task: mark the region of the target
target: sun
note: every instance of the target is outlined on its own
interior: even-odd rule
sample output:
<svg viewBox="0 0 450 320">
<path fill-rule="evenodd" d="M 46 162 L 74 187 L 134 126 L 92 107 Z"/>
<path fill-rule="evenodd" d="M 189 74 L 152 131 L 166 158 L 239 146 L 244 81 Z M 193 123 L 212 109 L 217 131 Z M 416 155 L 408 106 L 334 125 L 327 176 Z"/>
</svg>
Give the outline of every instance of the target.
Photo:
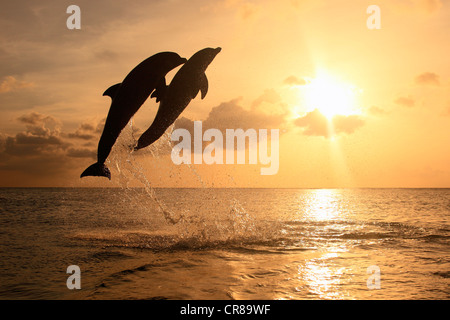
<svg viewBox="0 0 450 320">
<path fill-rule="evenodd" d="M 357 91 L 355 86 L 342 82 L 326 74 L 322 74 L 315 78 L 310 80 L 308 84 L 305 85 L 305 99 L 306 107 L 311 110 L 317 109 L 326 117 L 330 119 L 337 115 L 342 115 L 346 116 L 358 113 L 356 106 L 356 97 Z"/>
</svg>

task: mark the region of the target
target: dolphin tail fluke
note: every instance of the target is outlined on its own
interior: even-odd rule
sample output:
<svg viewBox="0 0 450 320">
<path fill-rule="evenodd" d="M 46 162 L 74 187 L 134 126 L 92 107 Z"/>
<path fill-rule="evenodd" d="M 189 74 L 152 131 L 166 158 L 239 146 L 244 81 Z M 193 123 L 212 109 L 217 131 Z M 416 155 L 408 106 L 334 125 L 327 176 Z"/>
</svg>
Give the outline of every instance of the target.
<svg viewBox="0 0 450 320">
<path fill-rule="evenodd" d="M 107 177 L 110 181 L 111 179 L 111 175 L 110 171 L 106 166 L 105 164 L 101 164 L 97 162 L 90 166 L 81 174 L 80 178 L 84 177 L 85 176 L 100 176 Z"/>
</svg>

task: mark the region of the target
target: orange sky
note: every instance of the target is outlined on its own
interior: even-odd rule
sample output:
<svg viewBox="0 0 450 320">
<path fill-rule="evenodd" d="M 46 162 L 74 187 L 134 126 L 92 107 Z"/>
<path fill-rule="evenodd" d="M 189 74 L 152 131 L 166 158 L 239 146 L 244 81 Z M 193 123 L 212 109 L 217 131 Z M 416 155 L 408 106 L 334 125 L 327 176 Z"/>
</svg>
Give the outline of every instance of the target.
<svg viewBox="0 0 450 320">
<path fill-rule="evenodd" d="M 151 186 L 180 186 L 328 188 L 343 187 L 450 187 L 450 62 L 450 3 L 443 0 L 415 0 L 335 1 L 307 0 L 260 1 L 231 0 L 227 1 L 102 1 L 30 1 L 2 2 L 0 12 L 0 186 L 109 186 L 140 185 L 139 179 L 132 178 L 142 172 Z M 203 101 L 197 96 L 182 114 L 186 121 L 202 120 L 212 128 L 276 128 L 280 130 L 279 172 L 272 176 L 260 176 L 261 165 L 173 165 L 167 151 L 155 146 L 131 156 L 119 142 L 131 141 L 130 128 L 126 129 L 109 159 L 113 181 L 102 178 L 79 178 L 80 173 L 94 161 L 102 122 L 110 108 L 110 99 L 101 95 L 105 89 L 121 81 L 131 69 L 144 59 L 160 51 L 174 51 L 187 58 L 200 49 L 219 46 L 223 49 L 206 71 L 209 82 L 209 93 Z M 134 126 L 141 132 L 150 125 L 158 107 L 154 99 L 149 99 L 134 117 Z M 68 30 L 66 7 L 76 3 L 81 9 L 81 30 Z M 368 30 L 366 8 L 373 3 L 381 8 L 381 30 Z M 350 102 L 340 96 L 345 88 L 350 88 Z M 330 124 L 335 128 L 331 135 L 326 129 Z M 323 84 L 326 78 L 332 79 L 332 85 Z"/>
</svg>

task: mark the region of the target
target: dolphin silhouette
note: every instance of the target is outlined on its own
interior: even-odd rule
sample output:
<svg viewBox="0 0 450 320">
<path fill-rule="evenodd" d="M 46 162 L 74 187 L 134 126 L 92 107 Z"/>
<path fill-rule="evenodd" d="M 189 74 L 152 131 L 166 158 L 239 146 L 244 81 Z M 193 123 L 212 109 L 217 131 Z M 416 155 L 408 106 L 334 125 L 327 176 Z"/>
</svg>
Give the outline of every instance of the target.
<svg viewBox="0 0 450 320">
<path fill-rule="evenodd" d="M 180 69 L 175 75 L 170 84 L 165 90 L 161 83 L 157 94 L 161 101 L 160 105 L 154 120 L 150 127 L 143 133 L 139 139 L 135 150 L 138 150 L 151 144 L 160 138 L 166 130 L 178 117 L 188 105 L 192 99 L 196 97 L 200 90 L 202 99 L 206 96 L 208 89 L 208 81 L 205 72 L 207 68 L 217 54 L 221 51 L 220 47 L 216 48 L 206 48 L 199 51 L 192 56 Z"/>
<path fill-rule="evenodd" d="M 159 102 L 164 92 L 165 86 L 165 77 L 168 72 L 187 61 L 187 59 L 180 57 L 177 53 L 171 52 L 160 52 L 148 58 L 135 67 L 125 78 L 123 82 L 112 86 L 105 91 L 103 95 L 111 97 L 112 101 L 103 131 L 98 145 L 97 162 L 90 166 L 81 174 L 80 178 L 87 176 L 103 176 L 111 179 L 111 173 L 104 163 L 109 155 L 112 148 L 122 130 L 152 92 L 152 97 L 155 97 Z"/>
</svg>

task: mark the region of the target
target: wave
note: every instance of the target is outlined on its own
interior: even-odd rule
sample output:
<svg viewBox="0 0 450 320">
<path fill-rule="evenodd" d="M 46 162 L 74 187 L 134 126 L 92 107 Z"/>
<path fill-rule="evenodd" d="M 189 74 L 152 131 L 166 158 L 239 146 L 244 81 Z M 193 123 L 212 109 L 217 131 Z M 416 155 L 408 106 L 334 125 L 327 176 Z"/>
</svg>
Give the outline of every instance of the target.
<svg viewBox="0 0 450 320">
<path fill-rule="evenodd" d="M 98 262 L 102 262 L 112 260 L 125 259 L 134 257 L 132 255 L 117 251 L 113 251 L 107 250 L 109 251 L 101 250 L 103 251 L 99 251 L 92 254 L 88 257 L 88 260 Z"/>
<path fill-rule="evenodd" d="M 435 272 L 431 274 L 444 278 L 448 279 L 449 277 L 450 279 L 450 271 L 446 271 L 442 272 Z"/>
<path fill-rule="evenodd" d="M 76 233 L 69 236 L 73 239 L 91 243 L 99 243 L 105 247 L 146 249 L 154 251 L 171 251 L 217 249 L 240 250 L 246 251 L 250 254 L 257 252 L 279 254 L 285 252 L 312 250 L 327 243 L 347 241 L 360 244 L 382 244 L 388 241 L 407 241 L 411 240 L 441 243 L 447 242 L 450 237 L 447 232 L 431 228 L 416 227 L 400 222 L 371 222 L 348 220 L 309 221 L 260 221 L 248 216 L 241 220 L 238 213 L 236 219 L 229 218 L 220 220 L 214 219 L 207 220 L 197 216 L 197 220 L 186 221 L 162 231 L 130 230 L 93 231 Z M 92 259 L 104 259 L 123 258 L 119 252 L 117 257 L 99 254 Z"/>
<path fill-rule="evenodd" d="M 448 230 L 444 229 L 427 228 L 415 226 L 400 222 L 386 222 L 339 220 L 329 220 L 325 221 L 292 221 L 285 223 L 289 232 L 309 236 L 321 237 L 325 239 L 363 240 L 381 239 L 399 239 L 436 241 L 449 239 Z"/>
<path fill-rule="evenodd" d="M 195 236 L 189 237 L 183 237 L 177 234 L 168 235 L 147 233 L 147 232 L 135 232 L 122 232 L 106 233 L 96 232 L 80 233 L 69 236 L 70 239 L 77 240 L 81 240 L 90 243 L 99 242 L 103 248 L 121 248 L 144 249 L 155 251 L 177 251 L 194 250 L 215 249 L 226 248 L 232 250 L 233 248 L 237 250 L 245 250 L 257 252 L 258 249 L 247 248 L 243 249 L 242 245 L 269 246 L 273 243 L 273 240 L 263 240 L 252 237 L 237 237 L 229 239 L 207 239 Z M 98 259 L 99 257 L 104 259 L 115 258 L 126 258 L 127 256 L 121 253 L 115 252 L 111 254 L 107 254 L 97 253 L 93 258 Z"/>
</svg>

